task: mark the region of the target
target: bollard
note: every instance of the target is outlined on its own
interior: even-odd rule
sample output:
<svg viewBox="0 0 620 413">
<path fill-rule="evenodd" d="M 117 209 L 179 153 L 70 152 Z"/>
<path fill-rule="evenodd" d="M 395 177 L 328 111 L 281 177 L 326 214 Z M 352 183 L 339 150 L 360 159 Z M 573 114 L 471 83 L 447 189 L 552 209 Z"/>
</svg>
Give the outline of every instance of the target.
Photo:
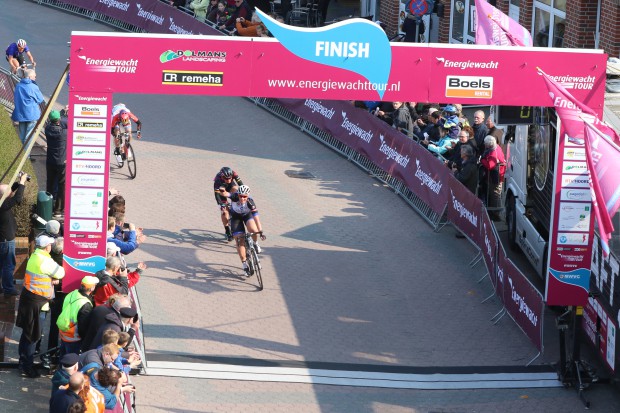
<svg viewBox="0 0 620 413">
<path fill-rule="evenodd" d="M 48 221 L 52 219 L 53 197 L 49 192 L 39 191 L 37 197 L 36 213 L 40 216 L 43 220 Z M 39 221 L 35 221 L 34 225 L 37 230 L 45 230 L 45 225 L 40 223 Z"/>
</svg>

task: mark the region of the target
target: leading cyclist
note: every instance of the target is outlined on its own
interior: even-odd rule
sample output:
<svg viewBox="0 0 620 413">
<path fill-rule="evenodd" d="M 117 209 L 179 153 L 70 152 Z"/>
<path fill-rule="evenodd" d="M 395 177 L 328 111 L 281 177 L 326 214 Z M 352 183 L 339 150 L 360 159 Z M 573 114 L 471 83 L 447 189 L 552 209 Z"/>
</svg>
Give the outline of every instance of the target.
<svg viewBox="0 0 620 413">
<path fill-rule="evenodd" d="M 247 263 L 246 251 L 244 239 L 245 231 L 251 232 L 258 253 L 263 252 L 257 241 L 259 232 L 262 241 L 267 237 L 263 234 L 261 223 L 258 216 L 258 211 L 254 200 L 249 196 L 250 192 L 250 188 L 244 184 L 238 187 L 237 192 L 233 193 L 228 192 L 221 189 L 220 194 L 231 200 L 230 209 L 230 219 L 232 234 L 236 241 L 236 246 L 238 254 L 242 262 L 243 270 L 248 277 L 252 275 L 250 268 Z"/>
<path fill-rule="evenodd" d="M 33 68 L 36 67 L 36 63 L 24 39 L 18 39 L 17 42 L 12 43 L 7 47 L 6 52 L 6 59 L 9 63 L 11 68 L 12 73 L 16 73 L 18 68 L 24 64 L 25 62 L 23 54 L 26 53 L 32 64 Z"/>
<path fill-rule="evenodd" d="M 141 139 L 141 128 L 142 124 L 138 117 L 133 114 L 125 104 L 121 103 L 114 106 L 112 110 L 111 133 L 114 138 L 114 144 L 115 146 L 114 155 L 121 155 L 120 148 L 120 141 L 119 137 L 122 129 L 129 134 L 127 139 L 130 140 L 132 130 L 131 121 L 132 120 L 136 123 L 137 129 L 137 138 Z"/>
<path fill-rule="evenodd" d="M 226 238 L 229 243 L 233 238 L 230 226 L 230 216 L 229 211 L 228 198 L 222 195 L 220 189 L 224 189 L 225 192 L 232 193 L 236 192 L 239 186 L 244 185 L 238 174 L 231 167 L 222 167 L 214 179 L 215 199 L 221 211 L 221 219 L 225 229 Z"/>
</svg>

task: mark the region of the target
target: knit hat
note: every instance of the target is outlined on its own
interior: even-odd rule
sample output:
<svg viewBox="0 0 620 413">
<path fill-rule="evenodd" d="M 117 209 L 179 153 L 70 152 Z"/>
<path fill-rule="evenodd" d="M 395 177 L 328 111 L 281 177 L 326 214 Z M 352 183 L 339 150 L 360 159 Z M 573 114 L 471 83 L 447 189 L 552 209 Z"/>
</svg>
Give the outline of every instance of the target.
<svg viewBox="0 0 620 413">
<path fill-rule="evenodd" d="M 45 226 L 47 234 L 54 236 L 58 236 L 60 229 L 60 225 L 59 221 L 55 220 L 51 220 L 47 222 Z"/>
<path fill-rule="evenodd" d="M 49 116 L 49 120 L 52 121 L 56 121 L 60 120 L 60 112 L 56 110 L 54 110 L 50 112 Z"/>
</svg>

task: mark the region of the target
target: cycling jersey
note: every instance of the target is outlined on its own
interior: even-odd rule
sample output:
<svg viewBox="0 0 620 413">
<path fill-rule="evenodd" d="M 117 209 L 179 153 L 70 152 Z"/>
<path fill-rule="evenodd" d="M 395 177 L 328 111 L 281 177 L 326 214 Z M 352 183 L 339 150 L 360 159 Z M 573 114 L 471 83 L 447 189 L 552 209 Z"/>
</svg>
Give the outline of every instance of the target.
<svg viewBox="0 0 620 413">
<path fill-rule="evenodd" d="M 23 53 L 25 53 L 29 51 L 29 49 L 27 45 L 25 46 L 23 51 L 21 52 L 19 51 L 16 43 L 12 43 L 7 47 L 6 52 L 7 60 L 9 56 L 16 58 Z"/>
<path fill-rule="evenodd" d="M 121 125 L 122 125 L 121 117 L 120 113 L 116 113 L 115 115 L 114 113 L 111 123 L 112 126 L 111 129 L 113 133 L 116 126 Z M 130 120 L 133 120 L 136 124 L 138 128 L 139 131 L 141 127 L 141 123 L 138 118 L 134 114 L 127 110 Z"/>
<path fill-rule="evenodd" d="M 258 211 L 255 203 L 251 197 L 248 197 L 246 203 L 240 203 L 239 193 L 234 193 L 229 197 L 231 200 L 231 204 L 230 209 L 233 214 L 243 215 L 252 213 L 250 215 L 254 216 L 258 214 Z"/>
<path fill-rule="evenodd" d="M 226 192 L 230 192 L 236 186 L 240 186 L 244 184 L 241 179 L 237 173 L 233 171 L 233 179 L 228 183 L 222 178 L 221 173 L 217 174 L 214 179 L 214 190 L 218 191 L 220 187 L 225 187 Z M 216 202 L 219 204 L 227 203 L 227 198 L 216 191 L 215 196 Z"/>
</svg>

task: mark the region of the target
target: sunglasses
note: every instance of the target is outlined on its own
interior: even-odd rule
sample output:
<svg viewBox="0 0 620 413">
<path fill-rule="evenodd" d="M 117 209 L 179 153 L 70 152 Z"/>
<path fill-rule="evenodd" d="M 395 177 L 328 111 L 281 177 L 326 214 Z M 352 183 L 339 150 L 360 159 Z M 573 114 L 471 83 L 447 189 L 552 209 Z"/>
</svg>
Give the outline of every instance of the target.
<svg viewBox="0 0 620 413">
<path fill-rule="evenodd" d="M 239 195 L 239 198 L 248 198 L 248 196 L 246 195 Z"/>
</svg>

